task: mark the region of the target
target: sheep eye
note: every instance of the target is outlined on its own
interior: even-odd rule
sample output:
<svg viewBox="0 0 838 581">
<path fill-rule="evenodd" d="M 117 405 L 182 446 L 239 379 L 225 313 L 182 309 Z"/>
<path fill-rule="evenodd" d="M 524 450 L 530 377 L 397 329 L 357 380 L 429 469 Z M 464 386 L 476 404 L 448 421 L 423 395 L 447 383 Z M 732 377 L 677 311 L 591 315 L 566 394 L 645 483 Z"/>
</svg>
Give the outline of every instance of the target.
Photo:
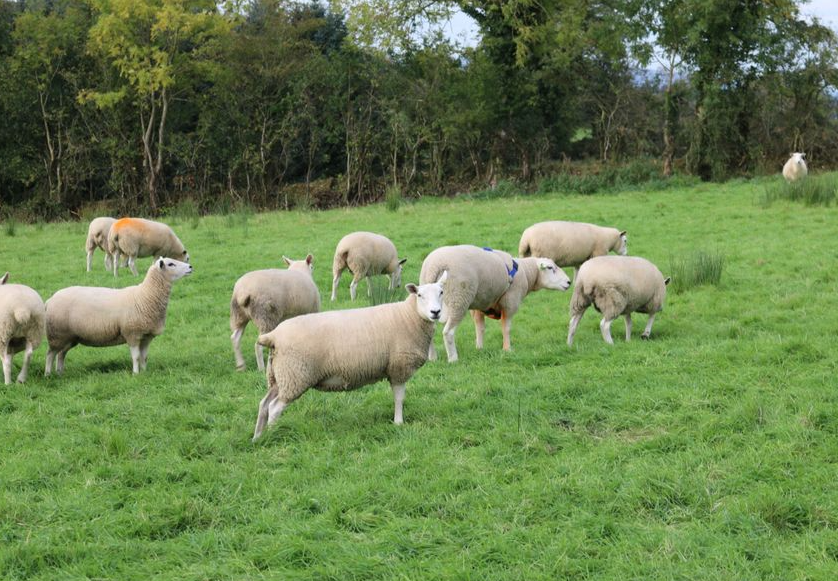
<svg viewBox="0 0 838 581">
<path fill-rule="evenodd" d="M 175 266 L 174 263 L 169 263 L 168 266 L 173 267 Z"/>
</svg>

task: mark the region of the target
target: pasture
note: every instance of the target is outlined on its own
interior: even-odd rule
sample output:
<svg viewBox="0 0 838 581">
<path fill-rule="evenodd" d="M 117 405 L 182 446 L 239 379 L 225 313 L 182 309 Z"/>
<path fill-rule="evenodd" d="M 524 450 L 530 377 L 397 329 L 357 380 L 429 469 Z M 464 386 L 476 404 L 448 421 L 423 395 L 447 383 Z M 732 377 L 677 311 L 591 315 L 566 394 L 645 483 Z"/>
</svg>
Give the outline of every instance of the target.
<svg viewBox="0 0 838 581">
<path fill-rule="evenodd" d="M 765 208 L 757 202 L 767 182 L 756 181 L 604 196 L 541 195 L 483 200 L 426 199 L 389 213 L 383 205 L 345 210 L 167 219 L 188 248 L 196 272 L 173 286 L 166 332 L 151 343 L 148 372 L 134 378 L 127 346 L 71 350 L 63 377 L 43 378 L 45 344 L 38 348 L 27 384 L 4 386 L 0 398 L 0 576 L 4 579 L 460 579 L 464 580 L 643 579 L 834 579 L 838 573 L 838 384 L 834 348 L 838 325 L 837 208 L 814 208 L 782 201 Z M 265 382 L 253 362 L 254 327 L 249 325 L 242 346 L 249 369 L 235 372 L 228 323 L 230 291 L 237 277 L 250 270 L 280 266 L 282 254 L 298 259 L 312 251 L 324 308 L 349 308 L 348 273 L 344 273 L 337 303 L 329 303 L 332 253 L 342 234 L 362 228 L 387 234 L 407 258 L 403 282 L 416 282 L 422 258 L 438 245 L 470 243 L 515 251 L 523 228 L 547 218 L 589 221 L 628 230 L 629 254 L 648 257 L 668 276 L 671 262 L 698 249 L 722 253 L 727 261 L 720 284 L 670 292 L 648 342 L 638 338 L 647 317 L 635 314 L 635 339 L 625 344 L 622 319 L 613 324 L 614 347 L 604 345 L 593 308 L 584 317 L 572 349 L 566 347 L 569 293 L 542 291 L 529 296 L 512 323 L 512 353 L 502 353 L 499 323 L 487 321 L 486 350 L 475 351 L 470 319 L 457 331 L 460 363 L 447 365 L 438 328 L 435 342 L 443 360 L 426 364 L 407 385 L 404 426 L 392 425 L 393 399 L 385 382 L 346 394 L 309 391 L 254 445 L 250 440 Z M 115 283 L 97 250 L 93 273 L 84 273 L 86 223 L 18 225 L 14 237 L 0 232 L 0 269 L 47 298 L 61 287 L 76 285 L 126 286 L 140 281 L 123 270 Z M 365 284 L 360 285 L 359 305 L 367 305 Z M 151 259 L 140 259 L 137 265 L 143 275 Z"/>
</svg>

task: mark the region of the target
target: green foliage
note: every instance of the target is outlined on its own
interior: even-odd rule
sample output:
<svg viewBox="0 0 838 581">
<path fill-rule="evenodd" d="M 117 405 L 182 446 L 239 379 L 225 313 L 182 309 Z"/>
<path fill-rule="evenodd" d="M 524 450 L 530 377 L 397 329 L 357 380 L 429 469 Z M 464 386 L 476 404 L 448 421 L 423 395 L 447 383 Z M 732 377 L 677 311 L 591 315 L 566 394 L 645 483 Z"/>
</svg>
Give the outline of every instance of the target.
<svg viewBox="0 0 838 581">
<path fill-rule="evenodd" d="M 369 283 L 369 287 L 368 298 L 370 306 L 401 301 L 405 299 L 408 293 L 403 288 L 390 289 L 388 279 L 384 276 L 375 276 L 368 279 Z"/>
<path fill-rule="evenodd" d="M 18 228 L 18 223 L 16 218 L 13 213 L 7 213 L 4 220 L 3 227 L 4 233 L 9 237 L 13 237 L 16 235 Z"/>
<path fill-rule="evenodd" d="M 783 200 L 793 202 L 801 202 L 807 206 L 821 206 L 828 207 L 838 202 L 838 179 L 833 175 L 811 175 L 804 179 L 788 183 L 784 180 L 774 180 L 765 186 L 764 192 L 760 199 L 762 205 L 769 206 L 778 201 Z"/>
<path fill-rule="evenodd" d="M 835 285 L 835 208 L 754 207 L 752 182 L 610 196 L 548 195 L 494 200 L 422 199 L 393 215 L 382 205 L 318 212 L 277 212 L 253 217 L 248 237 L 220 216 L 205 215 L 200 228 L 177 230 L 193 257 L 195 273 L 174 285 L 165 330 L 150 346 L 148 372 L 132 377 L 128 347 L 77 347 L 68 354 L 64 377 L 43 378 L 45 343 L 34 352 L 28 383 L 0 388 L 0 577 L 38 581 L 57 579 L 394 579 L 579 580 L 700 579 L 749 581 L 834 578 L 836 571 L 838 394 L 829 379 L 834 376 Z M 524 227 L 558 213 L 583 221 L 621 225 L 630 232 L 630 251 L 665 268 L 669 255 L 685 256 L 711 239 L 728 261 L 723 284 L 670 294 L 648 342 L 638 340 L 646 316 L 634 316 L 635 339 L 605 346 L 593 308 L 582 320 L 573 350 L 565 348 L 570 292 L 541 291 L 529 294 L 512 324 L 512 352 L 502 352 L 500 324 L 487 319 L 485 349 L 475 350 L 473 325 L 467 318 L 456 332 L 461 361 L 447 365 L 438 328 L 435 343 L 444 360 L 428 363 L 407 383 L 404 426 L 392 425 L 393 396 L 386 382 L 343 394 L 311 390 L 290 405 L 257 446 L 249 442 L 266 381 L 253 362 L 254 325 L 244 332 L 248 370 L 235 372 L 228 327 L 230 291 L 243 272 L 279 265 L 281 255 L 315 254 L 315 279 L 321 291 L 331 287 L 330 261 L 338 238 L 359 226 L 390 233 L 407 262 L 403 281 L 417 282 L 422 256 L 438 244 L 479 241 L 513 251 Z M 69 285 L 131 286 L 139 280 L 122 272 L 117 280 L 101 268 L 83 273 L 83 224 L 50 223 L 40 233 L 25 225 L 0 244 L 0 266 L 47 298 Z M 363 285 L 354 304 L 348 299 L 345 276 L 338 302 L 323 301 L 323 310 L 366 306 Z"/>
<path fill-rule="evenodd" d="M 669 263 L 669 273 L 664 275 L 671 277 L 670 287 L 676 293 L 681 293 L 696 287 L 704 285 L 719 285 L 726 262 L 725 256 L 721 252 L 703 250 L 699 249 L 683 256 L 670 256 Z"/>
<path fill-rule="evenodd" d="M 542 179 L 537 188 L 538 193 L 563 193 L 589 195 L 597 193 L 612 193 L 631 190 L 655 191 L 688 186 L 696 182 L 695 178 L 678 174 L 667 178 L 662 177 L 659 165 L 651 160 L 636 160 L 624 165 L 608 165 L 601 167 L 583 167 L 576 173 L 566 171 Z"/>
<path fill-rule="evenodd" d="M 385 192 L 385 206 L 389 212 L 394 212 L 398 211 L 402 203 L 403 197 L 401 187 L 397 184 L 388 187 Z"/>
</svg>

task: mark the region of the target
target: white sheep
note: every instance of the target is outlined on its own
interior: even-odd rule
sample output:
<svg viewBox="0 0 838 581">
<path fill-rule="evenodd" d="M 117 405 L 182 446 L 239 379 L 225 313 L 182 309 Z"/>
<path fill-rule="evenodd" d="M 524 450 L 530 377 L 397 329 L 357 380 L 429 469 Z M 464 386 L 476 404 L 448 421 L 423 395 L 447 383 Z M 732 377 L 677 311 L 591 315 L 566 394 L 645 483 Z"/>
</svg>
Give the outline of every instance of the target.
<svg viewBox="0 0 838 581">
<path fill-rule="evenodd" d="M 621 231 L 615 228 L 597 226 L 593 224 L 561 221 L 548 221 L 532 225 L 523 232 L 519 245 L 519 257 L 540 256 L 550 258 L 560 267 L 574 267 L 574 276 L 581 264 L 592 257 L 606 255 L 612 251 L 622 255 L 627 255 L 627 238 L 626 231 Z"/>
<path fill-rule="evenodd" d="M 70 349 L 79 344 L 97 347 L 112 346 L 127 343 L 130 349 L 135 374 L 146 369 L 148 350 L 151 340 L 164 331 L 169 299 L 173 282 L 193 272 L 189 264 L 174 259 L 161 257 L 150 266 L 143 282 L 138 285 L 119 289 L 96 287 L 71 287 L 59 290 L 46 302 L 46 329 L 49 348 L 46 359 L 45 375 L 50 375 L 54 358 L 58 375 L 63 372 L 65 356 Z"/>
<path fill-rule="evenodd" d="M 269 333 L 259 336 L 259 343 L 272 349 L 267 372 L 268 393 L 260 403 L 253 439 L 258 439 L 266 426 L 272 424 L 286 407 L 310 388 L 326 391 L 342 391 L 355 389 L 383 379 L 389 380 L 395 399 L 394 424 L 402 424 L 405 384 L 426 361 L 434 330 L 434 322 L 439 319 L 442 308 L 442 290 L 447 274 L 443 273 L 436 282 L 419 286 L 407 284 L 407 300 L 364 308 L 308 314 L 286 320 Z"/>
<path fill-rule="evenodd" d="M 117 275 L 119 258 L 121 254 L 128 256 L 128 266 L 134 275 L 139 275 L 135 264 L 136 258 L 151 256 L 169 256 L 181 261 L 189 263 L 189 255 L 180 240 L 171 228 L 164 223 L 138 218 L 122 218 L 114 223 L 111 227 L 108 238 L 108 249 L 112 255 L 114 276 Z"/>
<path fill-rule="evenodd" d="M 621 315 L 625 316 L 626 326 L 626 341 L 630 341 L 632 325 L 631 312 L 647 313 L 649 317 L 642 338 L 649 338 L 656 314 L 662 310 L 670 278 L 665 279 L 656 266 L 649 261 L 640 257 L 600 256 L 587 261 L 580 267 L 570 305 L 570 322 L 567 342 L 570 347 L 583 314 L 591 304 L 603 315 L 600 326 L 603 339 L 609 344 L 613 344 L 610 329 L 612 321 Z"/>
<path fill-rule="evenodd" d="M 17 383 L 25 383 L 33 351 L 40 345 L 44 333 L 45 315 L 45 306 L 39 294 L 28 286 L 16 284 L 7 284 L 9 273 L 7 272 L 0 280 L 0 348 L 5 384 L 11 384 L 12 360 L 15 353 L 24 350 L 24 360 L 17 379 Z"/>
<path fill-rule="evenodd" d="M 567 290 L 571 284 L 567 276 L 551 259 L 531 257 L 515 260 L 507 252 L 467 245 L 441 247 L 430 253 L 423 262 L 420 275 L 420 283 L 424 284 L 437 278 L 441 272 L 448 271 L 448 280 L 445 286 L 444 307 L 440 322 L 444 323 L 443 336 L 449 363 L 457 361 L 458 357 L 454 336 L 457 328 L 468 310 L 472 310 L 472 315 L 476 328 L 476 347 L 482 349 L 486 315 L 501 320 L 504 350 L 511 350 L 510 332 L 512 319 L 527 294 L 542 289 Z M 430 360 L 437 357 L 432 343 L 428 351 Z"/>
<path fill-rule="evenodd" d="M 249 321 L 253 321 L 262 335 L 268 333 L 283 321 L 299 315 L 320 311 L 320 293 L 312 277 L 313 258 L 310 253 L 305 259 L 295 261 L 283 256 L 283 260 L 289 265 L 287 270 L 269 269 L 250 272 L 239 278 L 234 287 L 230 305 L 230 326 L 232 333 L 231 337 L 237 370 L 245 370 L 245 361 L 241 352 L 241 340 L 243 332 Z M 259 371 L 265 370 L 264 357 L 264 347 L 257 342 L 255 347 L 257 364 Z"/>
<path fill-rule="evenodd" d="M 117 220 L 110 217 L 97 217 L 90 222 L 86 242 L 87 262 L 86 260 L 87 272 L 91 272 L 93 254 L 97 247 L 105 253 L 105 267 L 108 271 L 112 270 L 112 256 L 108 248 L 108 235 L 111 227 Z"/>
<path fill-rule="evenodd" d="M 793 153 L 788 161 L 784 165 L 782 173 L 787 182 L 793 182 L 805 178 L 808 174 L 808 169 L 805 159 L 806 153 Z"/>
<path fill-rule="evenodd" d="M 351 300 L 355 301 L 357 285 L 363 278 L 367 279 L 368 293 L 371 293 L 370 277 L 375 275 L 386 274 L 389 280 L 389 286 L 391 290 L 401 286 L 401 280 L 402 268 L 407 259 L 399 259 L 395 245 L 387 237 L 369 232 L 354 232 L 343 237 L 337 245 L 333 262 L 333 280 L 331 300 L 336 300 L 337 289 L 343 270 L 348 268 L 353 275 L 353 279 L 350 285 Z"/>
</svg>

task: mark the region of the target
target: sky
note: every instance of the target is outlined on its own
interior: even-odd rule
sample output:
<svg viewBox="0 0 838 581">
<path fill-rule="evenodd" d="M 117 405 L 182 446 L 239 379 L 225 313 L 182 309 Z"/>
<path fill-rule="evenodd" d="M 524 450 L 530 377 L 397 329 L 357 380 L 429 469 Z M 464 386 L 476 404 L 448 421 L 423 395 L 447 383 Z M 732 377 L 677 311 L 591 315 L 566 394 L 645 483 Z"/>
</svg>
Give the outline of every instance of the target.
<svg viewBox="0 0 838 581">
<path fill-rule="evenodd" d="M 478 31 L 475 22 L 468 16 L 461 12 L 457 12 L 446 26 L 447 35 L 460 40 L 467 46 L 476 46 L 478 38 Z M 838 32 L 838 0 L 813 0 L 800 6 L 802 14 L 819 18 L 822 22 Z"/>
</svg>

